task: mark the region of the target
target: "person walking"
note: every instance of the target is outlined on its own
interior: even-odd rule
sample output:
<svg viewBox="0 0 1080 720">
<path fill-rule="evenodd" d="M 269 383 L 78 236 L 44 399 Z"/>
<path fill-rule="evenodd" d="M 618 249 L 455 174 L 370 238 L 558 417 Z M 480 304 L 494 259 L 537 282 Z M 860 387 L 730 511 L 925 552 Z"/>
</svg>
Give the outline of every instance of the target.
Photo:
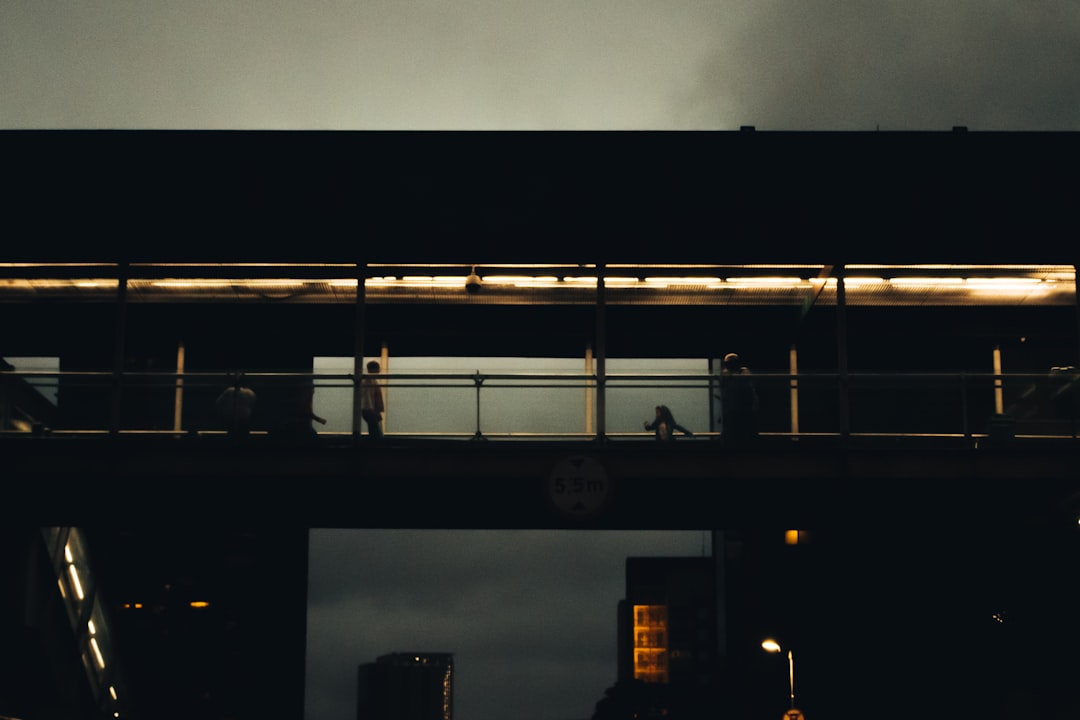
<svg viewBox="0 0 1080 720">
<path fill-rule="evenodd" d="M 677 423 L 670 409 L 665 405 L 659 405 L 655 407 L 655 418 L 651 423 L 647 421 L 644 424 L 644 429 L 654 431 L 656 439 L 659 441 L 670 442 L 675 440 L 675 433 L 680 432 L 685 435 L 692 436 L 692 432 Z"/>
<path fill-rule="evenodd" d="M 375 377 L 382 371 L 378 361 L 369 361 L 366 366 L 367 372 L 361 382 L 361 415 L 367 426 L 369 436 L 376 439 L 383 438 L 381 422 L 385 408 L 381 385 Z"/>
</svg>

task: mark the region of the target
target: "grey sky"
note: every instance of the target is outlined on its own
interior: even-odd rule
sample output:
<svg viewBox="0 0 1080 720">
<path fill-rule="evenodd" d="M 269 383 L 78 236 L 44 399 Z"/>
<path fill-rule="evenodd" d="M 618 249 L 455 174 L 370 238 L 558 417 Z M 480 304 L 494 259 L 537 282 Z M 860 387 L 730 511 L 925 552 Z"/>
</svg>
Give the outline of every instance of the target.
<svg viewBox="0 0 1080 720">
<path fill-rule="evenodd" d="M 455 716 L 467 720 L 572 720 L 590 717 L 598 700 L 616 679 L 616 609 L 625 587 L 625 558 L 634 555 L 702 555 L 710 552 L 707 532 L 350 530 L 314 530 L 311 536 L 306 704 L 306 720 L 349 720 L 355 716 L 357 666 L 389 652 L 454 652 L 457 675 Z"/>
<path fill-rule="evenodd" d="M 974 130 L 1076 130 L 1080 126 L 1080 6 L 1074 2 L 985 0 L 508 0 L 314 0 L 188 0 L 169 2 L 126 0 L 6 0 L 0 4 L 0 128 L 319 129 L 734 129 L 747 124 L 768 130 L 923 130 L 965 125 Z"/>
</svg>

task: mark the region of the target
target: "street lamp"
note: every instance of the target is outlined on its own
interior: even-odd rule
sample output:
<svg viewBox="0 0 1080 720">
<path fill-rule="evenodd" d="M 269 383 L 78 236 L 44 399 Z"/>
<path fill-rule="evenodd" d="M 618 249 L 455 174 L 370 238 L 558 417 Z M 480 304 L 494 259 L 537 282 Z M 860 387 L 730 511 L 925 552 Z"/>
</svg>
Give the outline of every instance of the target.
<svg viewBox="0 0 1080 720">
<path fill-rule="evenodd" d="M 795 710 L 794 697 L 793 652 L 789 649 L 787 653 L 789 668 L 789 689 L 791 708 Z M 779 653 L 782 649 L 778 642 L 771 638 L 767 638 L 761 642 L 761 647 L 768 652 L 773 653 Z"/>
</svg>

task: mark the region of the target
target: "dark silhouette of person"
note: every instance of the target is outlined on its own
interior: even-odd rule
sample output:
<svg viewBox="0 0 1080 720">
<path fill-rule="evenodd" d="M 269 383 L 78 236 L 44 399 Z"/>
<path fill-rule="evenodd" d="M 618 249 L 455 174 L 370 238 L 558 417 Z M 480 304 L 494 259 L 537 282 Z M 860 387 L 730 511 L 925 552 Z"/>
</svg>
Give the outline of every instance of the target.
<svg viewBox="0 0 1080 720">
<path fill-rule="evenodd" d="M 369 361 L 366 366 L 367 373 L 361 381 L 361 415 L 367 425 L 369 436 L 377 439 L 383 436 L 381 423 L 383 413 L 385 409 L 381 386 L 374 376 L 378 374 L 381 369 L 379 363 L 375 361 Z"/>
<path fill-rule="evenodd" d="M 303 443 L 314 442 L 317 438 L 317 433 L 312 425 L 312 421 L 325 425 L 327 421 L 315 413 L 313 409 L 314 384 L 310 380 L 291 390 L 283 409 L 283 416 L 277 428 L 278 436 L 286 441 Z"/>
<path fill-rule="evenodd" d="M 654 431 L 656 439 L 660 441 L 668 442 L 675 441 L 675 432 L 680 432 L 685 435 L 692 436 L 692 432 L 677 423 L 670 409 L 665 405 L 659 405 L 655 407 L 655 418 L 651 423 L 647 421 L 644 424 L 644 429 Z"/>
<path fill-rule="evenodd" d="M 726 446 L 739 447 L 747 445 L 758 436 L 757 420 L 758 398 L 750 370 L 743 364 L 738 354 L 729 353 L 723 357 L 721 384 L 721 438 Z"/>
<path fill-rule="evenodd" d="M 249 436 L 256 403 L 256 394 L 252 389 L 244 385 L 242 374 L 238 374 L 234 383 L 226 388 L 217 398 L 215 404 L 219 419 L 227 431 L 229 436 L 235 438 L 244 438 Z"/>
</svg>

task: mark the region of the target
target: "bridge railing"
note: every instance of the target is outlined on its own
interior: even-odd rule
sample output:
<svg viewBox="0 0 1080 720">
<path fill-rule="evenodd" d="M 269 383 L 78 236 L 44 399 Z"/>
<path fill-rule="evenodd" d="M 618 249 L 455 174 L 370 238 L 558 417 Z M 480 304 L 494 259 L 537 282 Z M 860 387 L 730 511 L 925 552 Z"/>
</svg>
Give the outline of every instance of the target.
<svg viewBox="0 0 1080 720">
<path fill-rule="evenodd" d="M 668 405 L 679 423 L 693 433 L 679 440 L 710 441 L 723 437 L 724 377 L 710 374 L 596 374 L 484 373 L 390 373 L 377 377 L 385 400 L 384 431 L 388 437 L 467 439 L 649 439 L 655 405 Z M 762 437 L 940 437 L 970 441 L 974 438 L 1018 436 L 1080 438 L 1080 374 L 1068 368 L 1062 372 L 1038 373 L 759 373 L 751 376 L 757 399 L 757 430 Z M 224 388 L 236 382 L 236 373 L 2 371 L 0 375 L 0 431 L 4 435 L 224 435 L 229 425 L 217 401 Z M 327 423 L 311 423 L 317 437 L 364 435 L 367 429 L 354 411 L 358 378 L 350 374 L 244 372 L 241 383 L 255 390 L 256 398 L 250 434 L 274 436 L 284 418 L 303 411 L 306 387 L 313 412 Z"/>
</svg>

